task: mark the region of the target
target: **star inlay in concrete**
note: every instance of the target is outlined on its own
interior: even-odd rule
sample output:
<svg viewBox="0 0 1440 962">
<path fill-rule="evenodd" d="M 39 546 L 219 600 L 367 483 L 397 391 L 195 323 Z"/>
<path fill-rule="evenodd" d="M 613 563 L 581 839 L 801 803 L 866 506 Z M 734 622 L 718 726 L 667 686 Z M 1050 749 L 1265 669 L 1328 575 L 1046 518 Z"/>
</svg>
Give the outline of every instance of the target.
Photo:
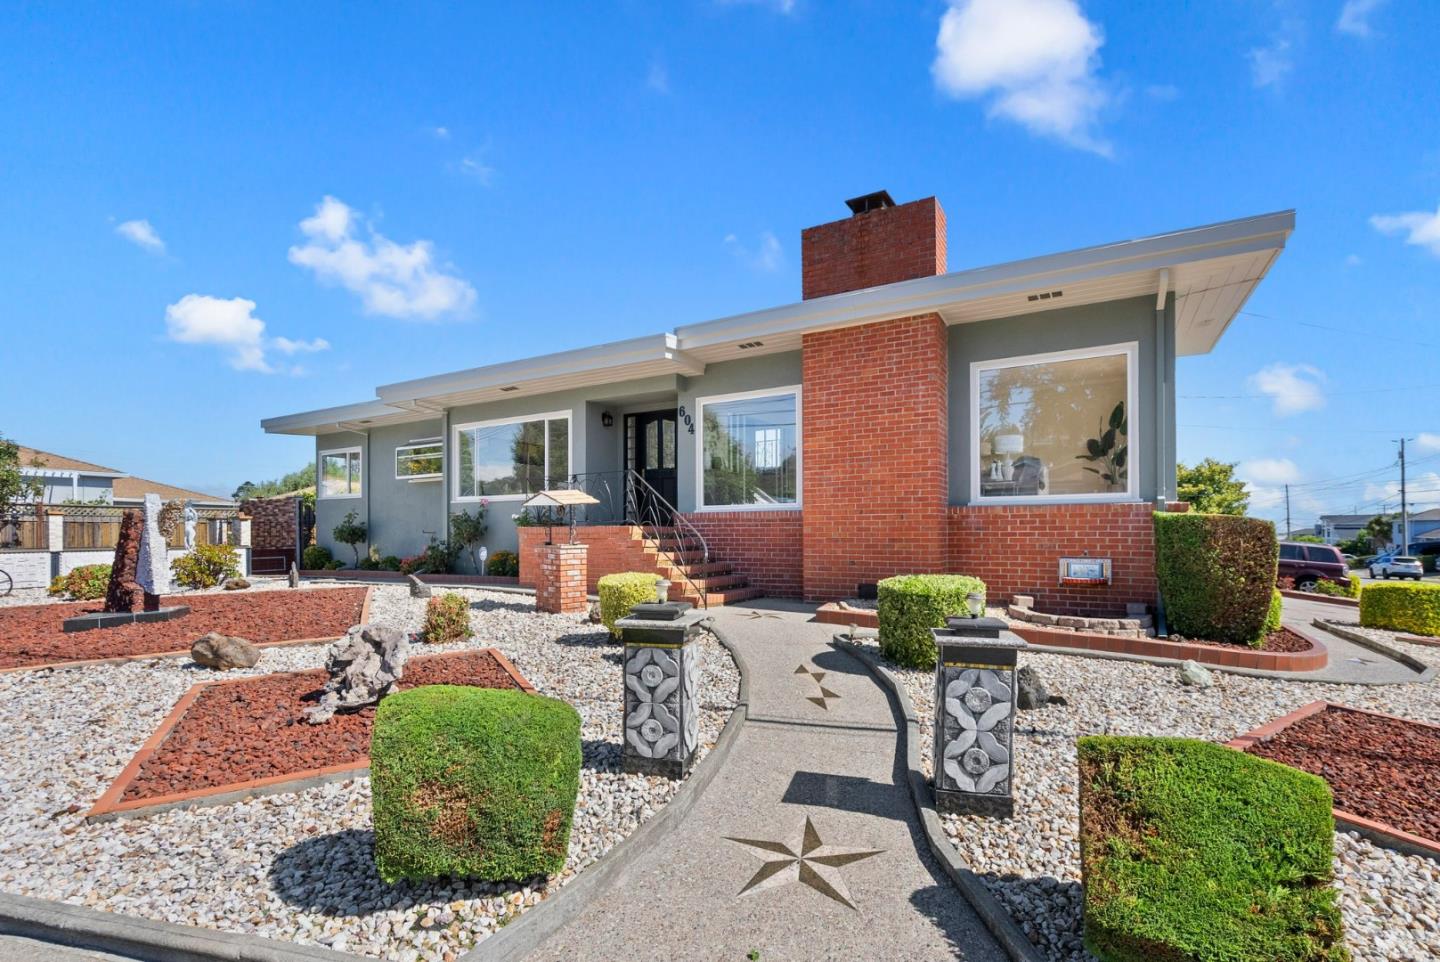
<svg viewBox="0 0 1440 962">
<path fill-rule="evenodd" d="M 856 908 L 839 872 L 840 867 L 879 854 L 883 851 L 832 845 L 823 842 L 808 815 L 800 839 L 792 845 L 780 842 L 729 837 L 724 838 L 745 846 L 765 862 L 738 894 L 743 895 L 797 881 L 852 909 Z"/>
<path fill-rule="evenodd" d="M 828 711 L 828 699 L 840 699 L 839 695 L 823 686 L 822 681 L 827 672 L 815 670 L 813 666 L 808 667 L 802 663 L 793 673 L 809 675 L 816 683 L 820 693 L 818 696 L 807 696 L 807 700 Z"/>
</svg>

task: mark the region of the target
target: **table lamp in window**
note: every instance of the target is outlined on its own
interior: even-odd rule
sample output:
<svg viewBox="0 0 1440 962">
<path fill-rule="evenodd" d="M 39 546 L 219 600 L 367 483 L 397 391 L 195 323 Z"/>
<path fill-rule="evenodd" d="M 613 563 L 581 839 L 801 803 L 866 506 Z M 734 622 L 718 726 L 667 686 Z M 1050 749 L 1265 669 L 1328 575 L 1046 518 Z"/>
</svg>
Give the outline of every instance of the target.
<svg viewBox="0 0 1440 962">
<path fill-rule="evenodd" d="M 993 437 L 991 445 L 993 454 L 1000 457 L 999 466 L 1001 480 L 1008 481 L 1012 480 L 1014 475 L 1014 457 L 1024 452 L 1024 436 L 1019 433 L 1000 433 Z"/>
</svg>

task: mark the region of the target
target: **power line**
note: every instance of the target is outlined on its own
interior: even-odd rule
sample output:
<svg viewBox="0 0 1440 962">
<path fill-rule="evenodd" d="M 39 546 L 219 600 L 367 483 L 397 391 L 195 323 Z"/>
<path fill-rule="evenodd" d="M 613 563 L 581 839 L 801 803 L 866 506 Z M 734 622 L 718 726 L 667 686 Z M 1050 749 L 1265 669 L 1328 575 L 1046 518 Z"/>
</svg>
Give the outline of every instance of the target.
<svg viewBox="0 0 1440 962">
<path fill-rule="evenodd" d="M 1293 325 L 1343 334 L 1353 339 L 1356 332 L 1327 325 L 1272 316 L 1251 311 L 1241 310 L 1239 314 Z M 1378 339 L 1396 341 L 1412 346 L 1422 346 L 1440 349 L 1440 344 L 1415 340 L 1408 337 L 1403 338 L 1376 333 L 1370 330 L 1365 330 L 1365 339 Z"/>
</svg>

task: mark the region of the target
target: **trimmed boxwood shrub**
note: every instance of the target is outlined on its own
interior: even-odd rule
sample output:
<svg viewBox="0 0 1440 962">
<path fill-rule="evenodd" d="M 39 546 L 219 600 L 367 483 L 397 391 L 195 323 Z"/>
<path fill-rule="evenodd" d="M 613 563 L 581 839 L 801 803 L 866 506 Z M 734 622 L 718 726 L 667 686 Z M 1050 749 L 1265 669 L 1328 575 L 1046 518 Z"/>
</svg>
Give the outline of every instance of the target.
<svg viewBox="0 0 1440 962">
<path fill-rule="evenodd" d="M 1273 523 L 1259 519 L 1225 515 L 1155 512 L 1157 578 L 1170 628 L 1183 637 L 1234 644 L 1256 644 L 1263 639 L 1266 619 L 1272 604 L 1278 561 L 1278 546 Z"/>
<path fill-rule="evenodd" d="M 986 586 L 980 579 L 962 575 L 897 575 L 878 582 L 879 634 L 882 651 L 891 660 L 906 667 L 921 669 L 933 669 L 936 658 L 936 649 L 930 629 L 944 627 L 946 616 L 968 614 L 967 594 L 974 593 L 986 594 Z"/>
<path fill-rule="evenodd" d="M 1183 739 L 1094 736 L 1079 739 L 1082 875 L 1084 882 L 1084 942 L 1103 962 L 1152 962 L 1159 959 L 1205 962 L 1341 962 L 1348 959 L 1336 890 L 1331 886 L 1333 851 L 1332 799 L 1327 784 L 1316 776 L 1216 744 Z"/>
<path fill-rule="evenodd" d="M 1283 597 L 1278 589 L 1272 589 L 1272 597 L 1261 635 L 1257 639 L 1257 645 L 1264 641 L 1265 636 L 1280 629 L 1282 624 L 1283 606 Z"/>
<path fill-rule="evenodd" d="M 422 633 L 423 641 L 433 644 L 444 644 L 462 641 L 470 637 L 469 604 L 465 598 L 451 591 L 431 598 L 427 601 Z"/>
<path fill-rule="evenodd" d="M 309 545 L 302 551 L 301 570 L 323 570 L 327 568 L 333 557 L 329 549 L 320 545 Z"/>
<path fill-rule="evenodd" d="M 616 621 L 626 616 L 636 604 L 656 600 L 656 583 L 661 579 L 654 572 L 626 572 L 602 576 L 597 582 L 601 613 L 601 620 L 614 637 L 620 637 L 620 632 L 615 626 Z"/>
<path fill-rule="evenodd" d="M 444 877 L 520 881 L 555 873 L 564 866 L 579 785 L 581 721 L 575 709 L 563 701 L 513 690 L 441 685 L 420 687 L 388 696 L 378 706 L 372 735 L 371 764 L 375 860 L 380 877 L 388 883 Z"/>
<path fill-rule="evenodd" d="M 1409 584 L 1367 584 L 1360 595 L 1360 622 L 1362 626 L 1402 631 L 1429 636 L 1440 636 L 1440 585 L 1421 583 Z"/>
</svg>

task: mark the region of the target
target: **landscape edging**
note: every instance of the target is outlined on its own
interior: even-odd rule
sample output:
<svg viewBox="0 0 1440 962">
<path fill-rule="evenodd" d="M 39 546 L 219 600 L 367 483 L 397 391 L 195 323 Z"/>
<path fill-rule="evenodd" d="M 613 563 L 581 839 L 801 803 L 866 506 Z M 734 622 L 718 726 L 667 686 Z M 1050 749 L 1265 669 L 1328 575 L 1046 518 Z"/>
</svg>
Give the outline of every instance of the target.
<svg viewBox="0 0 1440 962">
<path fill-rule="evenodd" d="M 1285 589 L 1277 589 L 1283 597 L 1320 603 L 1333 604 L 1359 609 L 1359 599 L 1342 596 L 1328 595 Z"/>
<path fill-rule="evenodd" d="M 257 936 L 200 928 L 93 909 L 60 902 L 0 892 L 0 934 L 32 939 L 51 944 L 140 958 L 162 958 L 167 962 L 347 962 L 354 962 L 354 956 L 318 946 L 302 945 Z"/>
<path fill-rule="evenodd" d="M 1317 618 L 1312 621 L 1313 626 L 1348 641 L 1389 657 L 1420 673 L 1421 677 L 1415 681 L 1427 681 L 1435 674 L 1435 667 L 1376 640 L 1337 624 Z"/>
<path fill-rule="evenodd" d="M 488 937 L 460 957 L 460 962 L 519 962 L 581 914 L 623 877 L 624 873 L 667 835 L 693 806 L 724 763 L 748 716 L 749 669 L 742 655 L 712 623 L 709 630 L 731 656 L 741 677 L 737 703 L 711 751 L 660 811 L 558 891 Z"/>
<path fill-rule="evenodd" d="M 905 723 L 902 732 L 910 793 L 925 834 L 930 851 L 993 936 L 1013 962 L 1045 962 L 1045 958 L 1024 934 L 1009 912 L 1000 903 L 975 873 L 963 864 L 944 830 L 934 806 L 929 784 L 922 771 L 917 717 L 901 683 L 864 647 L 837 636 L 831 645 L 856 657 L 888 688 L 898 704 Z"/>
</svg>

